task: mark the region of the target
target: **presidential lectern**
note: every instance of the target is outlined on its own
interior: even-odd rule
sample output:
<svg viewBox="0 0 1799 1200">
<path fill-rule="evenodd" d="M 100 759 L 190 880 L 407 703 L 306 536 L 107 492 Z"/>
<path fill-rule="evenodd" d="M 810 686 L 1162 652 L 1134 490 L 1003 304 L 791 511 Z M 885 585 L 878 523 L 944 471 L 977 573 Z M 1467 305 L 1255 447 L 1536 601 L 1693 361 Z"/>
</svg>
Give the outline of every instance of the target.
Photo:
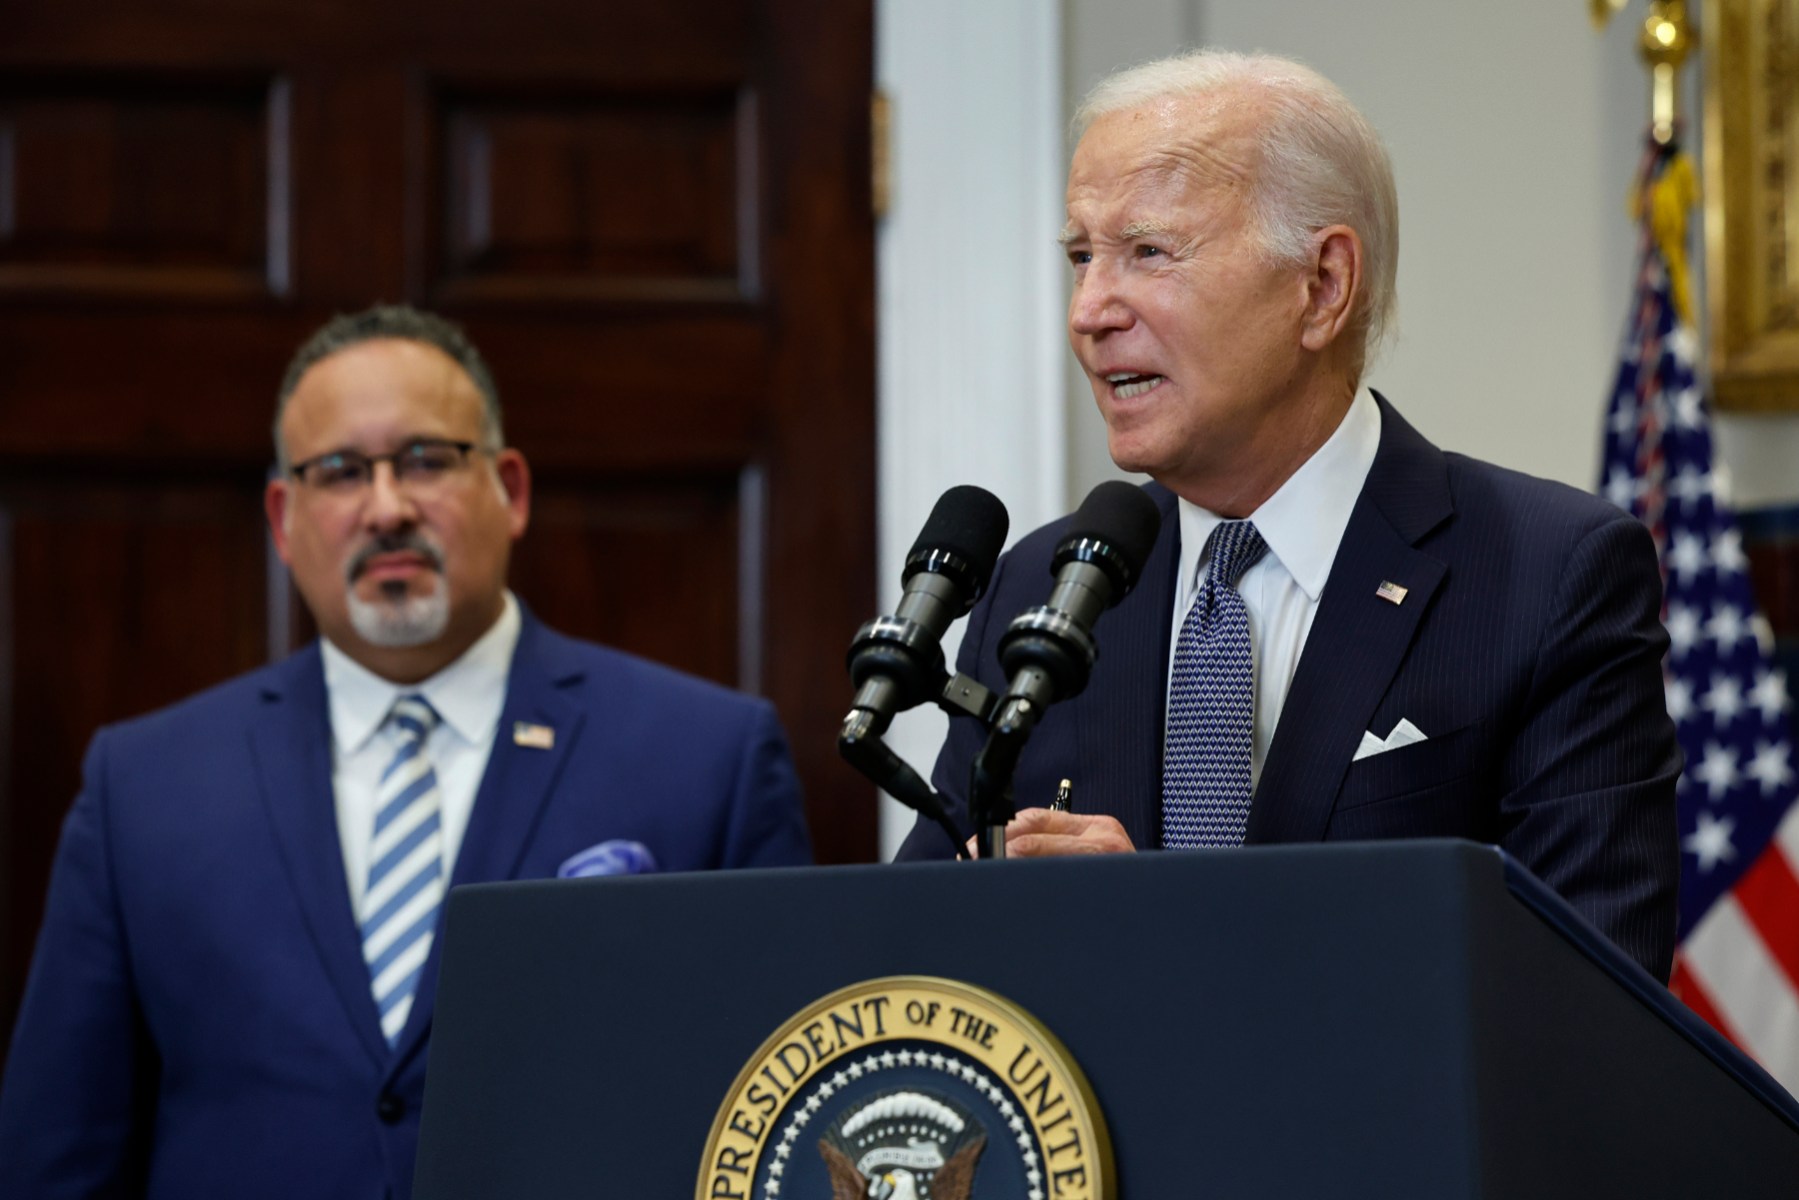
<svg viewBox="0 0 1799 1200">
<path fill-rule="evenodd" d="M 841 1197 L 1421 1198 L 1790 1197 L 1799 1193 L 1799 1105 L 1498 850 L 1454 841 L 1202 851 L 1077 860 L 903 865 L 479 885 L 452 894 L 416 1181 L 419 1200 L 557 1196 L 798 1200 Z"/>
</svg>

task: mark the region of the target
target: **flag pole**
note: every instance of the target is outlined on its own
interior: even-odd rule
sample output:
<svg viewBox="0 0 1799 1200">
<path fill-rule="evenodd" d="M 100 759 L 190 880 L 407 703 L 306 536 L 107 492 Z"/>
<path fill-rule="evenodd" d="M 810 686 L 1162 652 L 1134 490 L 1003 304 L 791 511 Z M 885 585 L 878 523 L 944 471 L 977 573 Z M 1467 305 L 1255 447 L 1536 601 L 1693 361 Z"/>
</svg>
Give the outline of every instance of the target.
<svg viewBox="0 0 1799 1200">
<path fill-rule="evenodd" d="M 1649 13 L 1644 22 L 1639 36 L 1639 52 L 1651 72 L 1652 133 L 1657 143 L 1667 145 L 1675 139 L 1678 123 L 1678 82 L 1680 70 L 1696 45 L 1696 36 L 1684 0 L 1650 0 Z M 1589 11 L 1596 29 L 1603 29 L 1613 13 L 1623 7 L 1628 0 L 1589 0 Z"/>
<path fill-rule="evenodd" d="M 1675 137 L 1678 112 L 1678 73 L 1691 53 L 1695 38 L 1684 0 L 1651 0 L 1649 14 L 1644 23 L 1639 42 L 1640 53 L 1652 72 L 1652 133 L 1657 142 L 1667 146 Z"/>
<path fill-rule="evenodd" d="M 1691 266 L 1687 251 L 1688 216 L 1700 199 L 1697 172 L 1680 147 L 1679 80 L 1681 70 L 1698 42 L 1685 0 L 1651 0 L 1638 36 L 1638 51 L 1651 75 L 1651 120 L 1647 152 L 1629 198 L 1629 214 L 1655 242 L 1669 274 L 1673 304 L 1683 323 L 1696 325 L 1691 286 Z M 1589 10 L 1596 28 L 1603 28 L 1613 13 L 1623 8 L 1629 0 L 1589 0 Z"/>
</svg>

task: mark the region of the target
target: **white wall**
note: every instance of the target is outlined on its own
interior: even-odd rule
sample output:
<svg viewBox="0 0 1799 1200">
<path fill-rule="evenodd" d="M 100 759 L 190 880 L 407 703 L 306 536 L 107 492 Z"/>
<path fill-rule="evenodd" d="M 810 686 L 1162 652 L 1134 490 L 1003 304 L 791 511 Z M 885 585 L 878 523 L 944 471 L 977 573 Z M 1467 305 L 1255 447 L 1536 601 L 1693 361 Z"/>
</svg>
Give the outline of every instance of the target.
<svg viewBox="0 0 1799 1200">
<path fill-rule="evenodd" d="M 1061 225 L 1061 29 L 1059 8 L 1041 0 L 882 0 L 877 9 L 877 78 L 893 102 L 893 197 L 878 237 L 879 596 L 887 613 L 899 597 L 902 560 L 939 495 L 952 484 L 986 486 L 1007 504 L 1016 536 L 1066 511 L 1060 263 L 1053 240 Z M 896 722 L 888 743 L 927 776 L 947 720 L 932 710 L 917 710 Z M 910 814 L 886 800 L 882 820 L 884 858 L 911 824 Z M 956 626 L 945 649 L 953 657 L 961 626 Z"/>
</svg>

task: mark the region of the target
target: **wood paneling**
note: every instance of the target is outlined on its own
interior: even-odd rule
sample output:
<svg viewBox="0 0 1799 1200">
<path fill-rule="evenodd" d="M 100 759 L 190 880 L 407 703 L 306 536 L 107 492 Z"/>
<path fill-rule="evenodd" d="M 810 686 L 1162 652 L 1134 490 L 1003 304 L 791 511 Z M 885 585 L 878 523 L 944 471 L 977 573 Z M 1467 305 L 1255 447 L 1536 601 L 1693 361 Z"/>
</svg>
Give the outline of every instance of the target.
<svg viewBox="0 0 1799 1200">
<path fill-rule="evenodd" d="M 0 1026 L 9 1026 L 55 837 L 93 730 L 249 668 L 311 630 L 283 575 L 269 572 L 257 498 L 268 461 L 273 394 L 292 348 L 331 313 L 404 299 L 461 321 L 495 368 L 509 435 L 536 467 L 537 512 L 513 565 L 519 596 L 551 625 L 769 696 L 791 734 L 821 859 L 868 860 L 877 849 L 871 792 L 835 755 L 848 637 L 874 609 L 873 223 L 867 186 L 872 0 L 666 0 L 654 5 L 598 5 L 570 0 L 399 0 L 381 5 L 204 0 L 147 8 L 135 0 L 17 0 L 0 35 L 0 641 Z"/>
<path fill-rule="evenodd" d="M 587 627 L 601 640 L 711 679 L 737 679 L 741 652 L 739 556 L 739 479 L 729 474 L 633 483 L 623 479 L 597 488 L 579 479 L 540 472 L 535 480 L 532 526 L 514 558 L 512 584 L 535 607 L 583 614 Z"/>
<path fill-rule="evenodd" d="M 161 297 L 191 295 L 246 296 L 286 287 L 286 88 L 277 80 L 226 82 L 97 73 L 76 78 L 22 75 L 0 82 L 0 290 L 98 295 L 118 293 Z"/>
<path fill-rule="evenodd" d="M 433 106 L 443 164 L 430 207 L 439 215 L 441 256 L 433 273 L 432 293 L 444 302 L 543 298 L 660 301 L 745 299 L 746 245 L 755 242 L 755 211 L 742 163 L 753 160 L 753 126 L 739 116 L 752 107 L 748 95 L 729 91 L 681 95 L 566 93 L 539 83 L 523 91 L 434 89 Z"/>
</svg>

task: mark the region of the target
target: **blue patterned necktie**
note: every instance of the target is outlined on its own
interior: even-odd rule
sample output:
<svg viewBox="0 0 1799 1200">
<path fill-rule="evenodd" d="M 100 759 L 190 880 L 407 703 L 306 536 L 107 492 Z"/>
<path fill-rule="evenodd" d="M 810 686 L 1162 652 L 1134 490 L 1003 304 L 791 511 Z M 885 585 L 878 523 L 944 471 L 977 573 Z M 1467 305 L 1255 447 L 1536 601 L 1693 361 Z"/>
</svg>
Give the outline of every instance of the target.
<svg viewBox="0 0 1799 1200">
<path fill-rule="evenodd" d="M 406 1023 L 423 965 L 429 953 L 444 889 L 439 791 L 435 772 L 423 746 L 439 717 L 422 696 L 414 694 L 399 697 L 386 722 L 398 732 L 399 747 L 380 779 L 367 885 L 359 915 L 364 951 L 384 1036 L 391 1047 Z"/>
<path fill-rule="evenodd" d="M 1171 672 L 1163 770 L 1163 845 L 1167 848 L 1240 845 L 1244 840 L 1251 798 L 1251 753 L 1254 719 L 1254 668 L 1247 611 L 1235 584 L 1244 572 L 1265 554 L 1267 545 L 1251 522 L 1235 521 L 1217 525 L 1207 541 L 1208 572 L 1181 627 Z"/>
</svg>

